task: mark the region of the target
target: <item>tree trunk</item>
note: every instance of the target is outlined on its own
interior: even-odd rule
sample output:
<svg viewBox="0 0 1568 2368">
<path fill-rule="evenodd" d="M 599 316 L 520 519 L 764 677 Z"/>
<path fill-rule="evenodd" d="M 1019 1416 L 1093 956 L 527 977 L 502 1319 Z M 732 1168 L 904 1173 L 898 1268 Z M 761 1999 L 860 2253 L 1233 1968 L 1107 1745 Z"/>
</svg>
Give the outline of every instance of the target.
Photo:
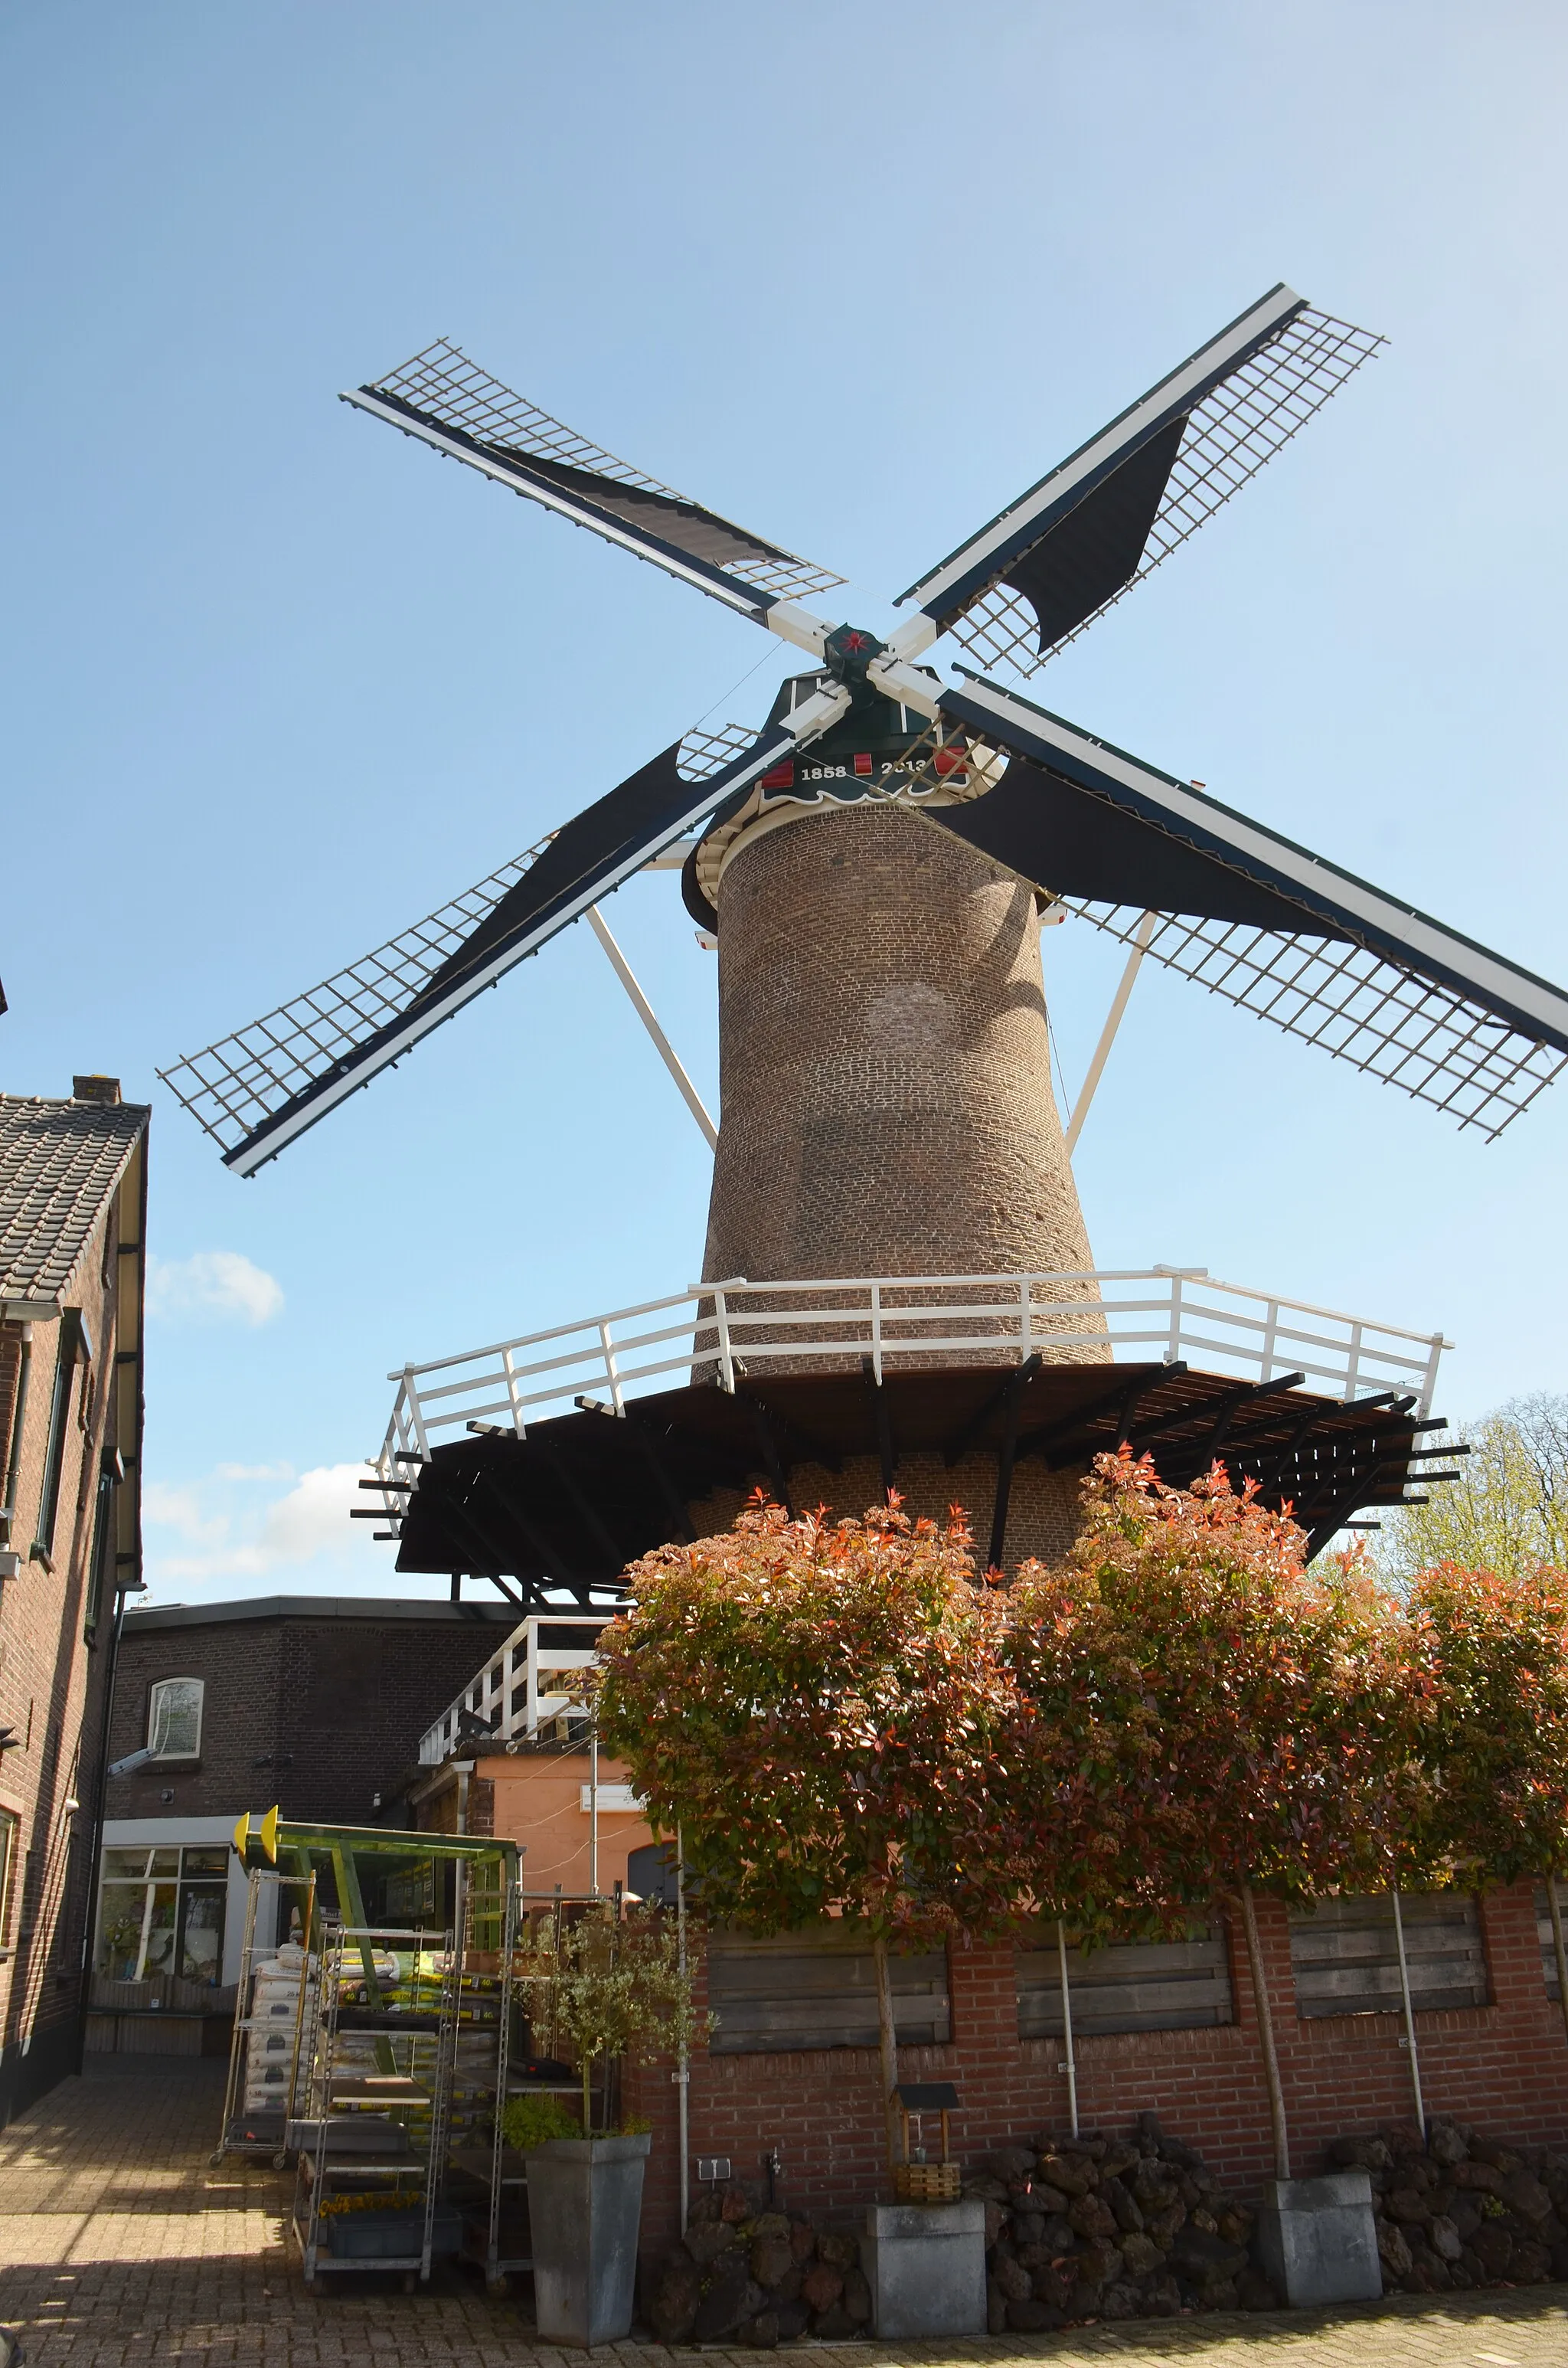
<svg viewBox="0 0 1568 2368">
<path fill-rule="evenodd" d="M 1276 2178 L 1287 2181 L 1291 2176 L 1284 2102 L 1270 2003 L 1267 1992 L 1252 1886 L 1244 1883 L 1239 1887 L 1251 1977 L 1266 2076 L 1274 2145 Z"/>
<path fill-rule="evenodd" d="M 881 2068 L 889 2168 L 897 2166 L 903 2157 L 903 2123 L 896 2093 L 898 2082 L 897 2044 L 890 1968 L 886 1940 L 879 1936 L 873 1938 L 872 1952 L 877 1999 Z"/>
</svg>

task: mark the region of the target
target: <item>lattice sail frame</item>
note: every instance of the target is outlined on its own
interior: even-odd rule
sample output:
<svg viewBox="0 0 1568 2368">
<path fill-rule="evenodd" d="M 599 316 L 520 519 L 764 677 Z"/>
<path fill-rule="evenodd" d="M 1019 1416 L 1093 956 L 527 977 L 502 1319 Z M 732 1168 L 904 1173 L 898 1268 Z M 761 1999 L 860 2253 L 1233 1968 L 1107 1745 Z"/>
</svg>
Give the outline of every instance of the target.
<svg viewBox="0 0 1568 2368">
<path fill-rule="evenodd" d="M 1365 945 L 1303 933 L 1286 936 L 1243 924 L 1168 915 L 1160 916 L 1145 951 L 1180 974 L 1371 1076 L 1396 1086 L 1494 1140 L 1568 1064 L 1568 1054 L 1524 1035 L 1455 990 L 1392 962 Z M 1136 940 L 1142 911 L 1063 895 L 1061 904 L 1131 947 Z"/>
<path fill-rule="evenodd" d="M 402 1013 L 527 871 L 556 835 L 551 832 L 474 886 L 320 985 L 157 1076 L 224 1151 L 233 1150 L 272 1116 Z M 701 782 L 756 743 L 756 731 L 727 725 L 713 731 L 695 730 L 681 743 L 681 777 Z"/>
<path fill-rule="evenodd" d="M 986 673 L 1001 666 L 1025 677 L 1037 672 L 1143 579 L 1250 481 L 1387 341 L 1381 336 L 1308 308 L 1195 405 L 1138 568 L 1127 582 L 1069 632 L 1041 651 L 1038 619 L 1027 599 L 1000 582 L 982 595 L 949 629 Z"/>
<path fill-rule="evenodd" d="M 1144 952 L 1252 1014 L 1444 1111 L 1494 1140 L 1568 1064 L 1568 1054 L 1527 1035 L 1456 991 L 1354 940 L 1324 938 L 1303 909 L 1303 931 L 1286 934 L 1245 924 L 1173 914 L 1159 915 Z M 911 788 L 939 785 L 937 754 L 961 756 L 974 772 L 994 778 L 1010 755 L 974 733 L 934 723 L 911 752 Z M 1062 894 L 1044 879 L 1030 883 L 1062 907 L 1131 948 L 1138 942 L 1144 909 Z M 911 806 L 938 829 L 941 821 L 915 799 Z"/>
<path fill-rule="evenodd" d="M 443 337 L 369 386 L 369 393 L 393 396 L 479 442 L 603 475 L 615 482 L 694 508 L 703 507 L 603 450 L 483 370 L 450 341 Z M 739 564 L 720 570 L 783 599 L 830 590 L 846 580 L 791 553 L 778 558 L 747 560 L 743 575 Z"/>
</svg>

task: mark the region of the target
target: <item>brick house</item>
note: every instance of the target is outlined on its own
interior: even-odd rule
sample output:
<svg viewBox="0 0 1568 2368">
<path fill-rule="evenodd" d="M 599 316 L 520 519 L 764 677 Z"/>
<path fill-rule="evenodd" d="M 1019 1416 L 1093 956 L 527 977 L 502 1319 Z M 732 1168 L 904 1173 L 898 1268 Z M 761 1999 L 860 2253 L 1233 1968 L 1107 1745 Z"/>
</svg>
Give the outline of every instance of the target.
<svg viewBox="0 0 1568 2368">
<path fill-rule="evenodd" d="M 127 1611 L 119 1640 L 108 1751 L 110 1772 L 94 1920 L 87 2047 L 123 2052 L 199 2053 L 225 2048 L 240 1955 L 246 1882 L 230 1840 L 240 1814 L 278 1805 L 286 1816 L 338 1824 L 374 1826 L 392 1800 L 418 1736 L 514 1616 L 502 1605 L 285 1596 Z"/>
<path fill-rule="evenodd" d="M 101 1789 L 101 1733 L 119 1601 L 140 1585 L 140 1502 L 147 1108 L 122 1103 L 116 1079 L 77 1076 L 69 1099 L 0 1096 L 0 2125 L 77 2065 L 87 1879 Z"/>
</svg>

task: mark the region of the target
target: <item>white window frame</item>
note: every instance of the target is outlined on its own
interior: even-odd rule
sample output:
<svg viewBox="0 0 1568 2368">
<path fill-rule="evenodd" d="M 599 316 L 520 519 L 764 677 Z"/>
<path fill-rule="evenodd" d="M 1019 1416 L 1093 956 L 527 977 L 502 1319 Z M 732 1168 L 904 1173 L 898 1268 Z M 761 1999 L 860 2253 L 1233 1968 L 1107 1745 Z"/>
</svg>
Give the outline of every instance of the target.
<svg viewBox="0 0 1568 2368">
<path fill-rule="evenodd" d="M 149 1689 L 147 1725 L 147 1747 L 154 1762 L 194 1759 L 199 1757 L 204 1716 L 205 1680 L 197 1677 L 172 1676 L 153 1682 Z M 189 1748 L 177 1750 L 159 1748 L 158 1737 L 160 1711 L 163 1699 L 170 1688 L 193 1686 L 196 1690 L 195 1715 L 196 1723 L 195 1741 Z"/>
</svg>

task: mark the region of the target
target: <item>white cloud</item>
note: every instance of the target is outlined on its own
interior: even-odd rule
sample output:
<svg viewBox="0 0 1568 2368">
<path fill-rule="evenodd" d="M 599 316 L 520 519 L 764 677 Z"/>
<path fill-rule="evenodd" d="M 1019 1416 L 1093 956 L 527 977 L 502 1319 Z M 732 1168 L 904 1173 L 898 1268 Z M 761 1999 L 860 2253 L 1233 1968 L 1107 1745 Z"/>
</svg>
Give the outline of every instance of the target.
<svg viewBox="0 0 1568 2368">
<path fill-rule="evenodd" d="M 228 1522 L 222 1515 L 204 1512 L 197 1487 L 171 1486 L 153 1480 L 144 1488 L 142 1503 L 142 1518 L 147 1526 L 169 1529 L 193 1545 L 221 1546 L 227 1533 Z"/>
<path fill-rule="evenodd" d="M 369 1501 L 358 1486 L 369 1474 L 364 1463 L 347 1463 L 305 1471 L 284 1494 L 257 1502 L 252 1483 L 292 1476 L 289 1467 L 221 1465 L 207 1479 L 179 1486 L 150 1483 L 142 1503 L 148 1531 L 168 1530 L 178 1543 L 173 1554 L 150 1543 L 150 1574 L 157 1582 L 232 1577 L 255 1579 L 314 1564 L 325 1577 L 338 1565 L 346 1577 L 366 1577 L 369 1541 L 364 1524 L 348 1521 L 349 1507 Z M 381 1570 L 381 1549 L 376 1549 L 371 1570 Z"/>
<path fill-rule="evenodd" d="M 147 1279 L 148 1315 L 170 1321 L 209 1322 L 237 1318 L 254 1327 L 263 1325 L 278 1314 L 284 1304 L 284 1294 L 276 1279 L 240 1252 L 219 1250 L 197 1252 L 180 1261 L 149 1258 Z"/>
</svg>

